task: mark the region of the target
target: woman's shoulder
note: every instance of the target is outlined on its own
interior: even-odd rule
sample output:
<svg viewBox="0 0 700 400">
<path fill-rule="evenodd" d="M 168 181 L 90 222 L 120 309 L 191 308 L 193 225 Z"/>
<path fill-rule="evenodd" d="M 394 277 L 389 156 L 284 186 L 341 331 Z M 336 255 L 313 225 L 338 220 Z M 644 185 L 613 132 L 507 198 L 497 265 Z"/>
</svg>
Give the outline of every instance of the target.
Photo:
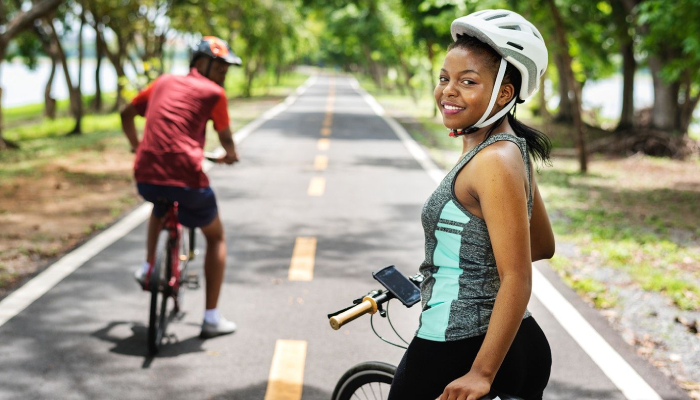
<svg viewBox="0 0 700 400">
<path fill-rule="evenodd" d="M 513 135 L 509 135 L 517 141 L 514 142 L 502 137 L 480 150 L 473 158 L 470 163 L 472 171 L 482 177 L 499 175 L 505 173 L 524 173 L 525 169 L 521 146 L 515 143 L 523 139 Z M 509 134 L 499 134 L 505 136 Z"/>
</svg>

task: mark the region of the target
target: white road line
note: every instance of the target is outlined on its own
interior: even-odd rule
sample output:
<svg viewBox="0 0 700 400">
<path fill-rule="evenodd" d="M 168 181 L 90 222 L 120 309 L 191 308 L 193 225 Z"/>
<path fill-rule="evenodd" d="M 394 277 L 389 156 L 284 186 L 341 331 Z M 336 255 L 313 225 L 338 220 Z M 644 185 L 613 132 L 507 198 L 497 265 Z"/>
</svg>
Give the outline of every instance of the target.
<svg viewBox="0 0 700 400">
<path fill-rule="evenodd" d="M 551 284 L 537 269 L 533 267 L 533 292 L 538 299 L 549 311 L 623 394 L 629 400 L 661 400 L 661 397 L 644 380 L 595 330 L 585 319 Z M 361 95 L 378 116 L 382 117 L 392 129 L 409 151 L 436 183 L 441 183 L 445 173 L 439 169 L 417 142 L 415 142 L 400 124 L 386 114 L 384 109 L 372 96 L 359 86 L 357 80 L 353 78 L 350 85 Z"/>
<path fill-rule="evenodd" d="M 114 225 L 60 259 L 0 302 L 0 327 L 24 310 L 67 276 L 72 273 L 97 254 L 118 240 L 149 218 L 153 206 L 149 203 L 144 203 Z M 317 76 L 313 75 L 291 95 L 286 98 L 283 102 L 272 108 L 237 132 L 234 139 L 237 144 L 244 140 L 248 135 L 263 124 L 288 108 L 312 85 L 316 82 Z M 214 164 L 206 161 L 203 169 L 208 170 Z"/>
</svg>

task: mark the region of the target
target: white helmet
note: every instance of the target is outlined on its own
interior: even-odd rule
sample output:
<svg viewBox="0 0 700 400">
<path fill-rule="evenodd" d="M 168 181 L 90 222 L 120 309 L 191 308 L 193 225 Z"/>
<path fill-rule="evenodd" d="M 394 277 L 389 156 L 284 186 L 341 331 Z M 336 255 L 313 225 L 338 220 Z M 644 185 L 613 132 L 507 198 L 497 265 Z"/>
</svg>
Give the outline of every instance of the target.
<svg viewBox="0 0 700 400">
<path fill-rule="evenodd" d="M 512 11 L 499 9 L 500 10 L 482 10 L 454 20 L 451 25 L 451 34 L 454 41 L 463 35 L 472 36 L 492 47 L 502 58 L 501 63 L 488 109 L 484 115 L 473 127 L 478 128 L 489 125 L 507 113 L 515 104 L 518 96 L 521 100 L 526 100 L 538 89 L 540 78 L 547 68 L 548 54 L 545 44 L 537 28 L 520 15 Z M 506 107 L 487 121 L 483 121 L 491 111 L 505 72 L 506 62 L 513 64 L 521 72 L 522 82 L 520 93 Z"/>
</svg>

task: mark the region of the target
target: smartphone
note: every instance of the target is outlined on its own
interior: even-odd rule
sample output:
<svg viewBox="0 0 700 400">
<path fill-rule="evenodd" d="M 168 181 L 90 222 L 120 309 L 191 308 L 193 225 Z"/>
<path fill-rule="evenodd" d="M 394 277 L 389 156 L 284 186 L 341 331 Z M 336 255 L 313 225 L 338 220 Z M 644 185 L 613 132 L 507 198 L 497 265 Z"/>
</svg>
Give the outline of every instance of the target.
<svg viewBox="0 0 700 400">
<path fill-rule="evenodd" d="M 409 308 L 420 301 L 420 289 L 392 265 L 384 268 L 379 271 L 372 274 L 374 278 L 378 281 L 398 299 L 403 303 L 403 305 Z"/>
</svg>

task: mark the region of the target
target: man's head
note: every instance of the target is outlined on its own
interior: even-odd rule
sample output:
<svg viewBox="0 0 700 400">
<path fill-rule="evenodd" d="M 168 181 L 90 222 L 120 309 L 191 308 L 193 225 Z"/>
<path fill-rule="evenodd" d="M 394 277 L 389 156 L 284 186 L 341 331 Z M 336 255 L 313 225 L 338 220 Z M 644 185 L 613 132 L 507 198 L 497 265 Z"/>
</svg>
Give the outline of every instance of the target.
<svg viewBox="0 0 700 400">
<path fill-rule="evenodd" d="M 241 65 L 241 59 L 235 55 L 226 42 L 216 37 L 210 36 L 204 36 L 193 49 L 190 64 L 190 68 L 196 68 L 200 74 L 210 79 L 221 86 L 223 86 L 228 69 L 230 65 Z"/>
</svg>

